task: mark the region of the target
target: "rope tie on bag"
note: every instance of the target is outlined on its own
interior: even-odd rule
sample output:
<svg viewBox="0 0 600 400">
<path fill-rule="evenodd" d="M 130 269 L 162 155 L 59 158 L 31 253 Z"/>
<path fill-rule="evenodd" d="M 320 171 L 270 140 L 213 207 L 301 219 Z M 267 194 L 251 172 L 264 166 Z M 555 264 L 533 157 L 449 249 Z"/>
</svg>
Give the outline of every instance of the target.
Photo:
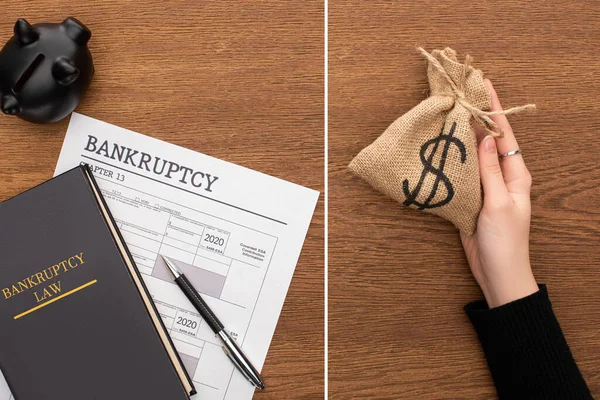
<svg viewBox="0 0 600 400">
<path fill-rule="evenodd" d="M 486 133 L 494 137 L 503 137 L 504 133 L 500 127 L 490 118 L 495 115 L 509 115 L 535 109 L 535 104 L 528 104 L 523 106 L 515 107 L 500 111 L 484 111 L 472 105 L 467 99 L 464 91 L 464 87 L 471 62 L 472 62 L 472 57 L 468 55 L 465 58 L 464 67 L 458 84 L 451 78 L 439 61 L 424 49 L 420 47 L 416 48 L 445 79 L 449 84 L 453 93 L 441 93 L 443 94 L 454 97 L 456 102 L 460 104 L 471 113 L 476 123 L 484 129 Z"/>
</svg>

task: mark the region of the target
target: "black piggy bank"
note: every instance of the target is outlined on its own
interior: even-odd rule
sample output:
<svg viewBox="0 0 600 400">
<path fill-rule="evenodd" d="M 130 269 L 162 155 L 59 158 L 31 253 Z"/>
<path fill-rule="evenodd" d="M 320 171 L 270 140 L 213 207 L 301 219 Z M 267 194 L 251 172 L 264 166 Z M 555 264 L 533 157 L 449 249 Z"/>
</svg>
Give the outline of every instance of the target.
<svg viewBox="0 0 600 400">
<path fill-rule="evenodd" d="M 8 41 L 0 52 L 0 108 L 5 114 L 12 115 L 34 123 L 50 123 L 59 121 L 67 116 L 77 107 L 90 84 L 94 71 L 92 57 L 87 45 L 91 37 L 91 31 L 75 18 L 68 18 L 59 24 L 37 24 L 32 26 L 25 19 L 19 19 L 14 28 L 14 36 Z"/>
</svg>

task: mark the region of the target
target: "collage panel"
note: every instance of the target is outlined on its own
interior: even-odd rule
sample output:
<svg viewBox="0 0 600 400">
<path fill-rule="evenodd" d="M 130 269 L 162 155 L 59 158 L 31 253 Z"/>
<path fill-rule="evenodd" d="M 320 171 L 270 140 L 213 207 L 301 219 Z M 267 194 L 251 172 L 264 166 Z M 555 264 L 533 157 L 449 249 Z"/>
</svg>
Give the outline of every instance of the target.
<svg viewBox="0 0 600 400">
<path fill-rule="evenodd" d="M 596 2 L 459 2 L 329 1 L 328 262 L 329 289 L 328 328 L 329 370 L 328 391 L 330 399 L 509 399 L 590 398 L 600 393 L 597 379 L 600 351 L 597 337 L 599 297 L 595 288 L 598 284 L 599 183 L 597 127 L 600 66 L 592 53 L 600 47 L 600 9 Z M 501 110 L 499 102 L 510 115 L 490 114 Z"/>
</svg>

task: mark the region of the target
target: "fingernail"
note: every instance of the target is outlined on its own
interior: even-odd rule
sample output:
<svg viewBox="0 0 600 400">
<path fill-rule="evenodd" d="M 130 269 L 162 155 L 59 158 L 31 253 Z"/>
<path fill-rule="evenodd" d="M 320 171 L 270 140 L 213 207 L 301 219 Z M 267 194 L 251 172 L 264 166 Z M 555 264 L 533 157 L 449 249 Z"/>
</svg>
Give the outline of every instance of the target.
<svg viewBox="0 0 600 400">
<path fill-rule="evenodd" d="M 484 83 L 490 94 L 491 95 L 493 96 L 495 93 L 496 92 L 494 87 L 492 83 L 489 79 L 485 79 L 484 82 Z"/>
<path fill-rule="evenodd" d="M 487 135 L 484 139 L 484 144 L 483 142 L 484 150 L 488 153 L 497 153 L 495 139 L 491 136 Z"/>
</svg>

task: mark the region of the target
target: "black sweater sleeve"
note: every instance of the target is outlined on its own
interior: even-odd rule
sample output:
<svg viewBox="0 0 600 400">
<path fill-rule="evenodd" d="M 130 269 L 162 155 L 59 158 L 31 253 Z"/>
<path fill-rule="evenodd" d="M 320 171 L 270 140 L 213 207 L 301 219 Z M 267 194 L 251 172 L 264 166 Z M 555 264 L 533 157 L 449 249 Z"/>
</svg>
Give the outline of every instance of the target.
<svg viewBox="0 0 600 400">
<path fill-rule="evenodd" d="M 549 400 L 592 399 L 591 395 L 571 353 L 552 308 L 545 285 L 540 285 L 540 290 L 529 296 L 496 308 L 489 309 L 485 301 L 479 301 L 468 304 L 465 309 L 476 331 L 482 346 L 500 399 L 540 399 Z"/>
</svg>

